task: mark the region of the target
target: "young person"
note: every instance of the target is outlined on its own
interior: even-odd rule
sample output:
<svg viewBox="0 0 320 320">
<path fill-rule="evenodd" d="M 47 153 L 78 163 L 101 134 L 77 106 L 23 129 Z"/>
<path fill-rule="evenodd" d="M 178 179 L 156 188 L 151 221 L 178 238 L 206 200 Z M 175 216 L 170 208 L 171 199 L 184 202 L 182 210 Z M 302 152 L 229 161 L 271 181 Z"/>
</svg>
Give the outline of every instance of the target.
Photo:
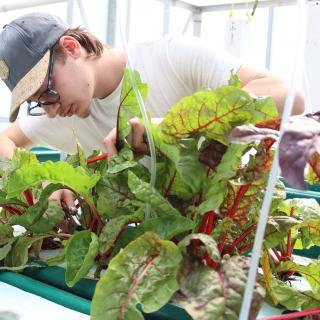
<svg viewBox="0 0 320 320">
<path fill-rule="evenodd" d="M 0 35 L 0 76 L 12 92 L 10 119 L 13 124 L 0 134 L 0 156 L 11 158 L 15 147 L 27 148 L 36 145 L 49 146 L 71 154 L 76 152 L 73 130 L 77 133 L 79 139 L 87 154 L 98 148 L 112 154 L 116 153 L 115 142 L 115 129 L 117 112 L 120 101 L 121 83 L 127 60 L 125 52 L 115 50 L 103 44 L 92 34 L 79 28 L 72 29 L 61 19 L 50 14 L 37 12 L 21 16 L 5 26 Z M 287 85 L 280 79 L 266 71 L 260 71 L 242 64 L 240 60 L 223 51 L 216 50 L 197 38 L 180 36 L 163 38 L 153 42 L 128 45 L 127 53 L 133 66 L 140 74 L 142 81 L 148 85 L 147 107 L 153 117 L 163 117 L 168 109 L 183 97 L 192 94 L 197 90 L 204 87 L 214 89 L 227 83 L 232 69 L 237 74 L 243 85 L 243 89 L 258 96 L 267 95 L 272 96 L 281 114 L 287 92 Z M 147 148 L 143 140 L 144 129 L 134 118 L 131 122 L 133 129 L 129 139 L 135 150 L 143 150 Z M 301 93 L 297 92 L 294 107 L 294 113 L 301 113 L 304 109 L 304 101 Z M 20 105 L 28 101 L 28 114 L 20 114 L 16 121 Z"/>
</svg>

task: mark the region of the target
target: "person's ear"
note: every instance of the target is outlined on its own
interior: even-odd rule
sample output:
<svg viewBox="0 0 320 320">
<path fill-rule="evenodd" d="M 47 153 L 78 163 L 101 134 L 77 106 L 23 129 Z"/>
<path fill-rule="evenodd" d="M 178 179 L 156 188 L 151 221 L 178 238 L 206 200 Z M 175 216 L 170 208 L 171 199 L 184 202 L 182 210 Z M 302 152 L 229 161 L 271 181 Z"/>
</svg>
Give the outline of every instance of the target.
<svg viewBox="0 0 320 320">
<path fill-rule="evenodd" d="M 62 36 L 59 40 L 59 45 L 65 50 L 66 54 L 68 54 L 75 58 L 80 57 L 81 55 L 81 46 L 80 44 L 74 37 L 70 36 Z"/>
</svg>

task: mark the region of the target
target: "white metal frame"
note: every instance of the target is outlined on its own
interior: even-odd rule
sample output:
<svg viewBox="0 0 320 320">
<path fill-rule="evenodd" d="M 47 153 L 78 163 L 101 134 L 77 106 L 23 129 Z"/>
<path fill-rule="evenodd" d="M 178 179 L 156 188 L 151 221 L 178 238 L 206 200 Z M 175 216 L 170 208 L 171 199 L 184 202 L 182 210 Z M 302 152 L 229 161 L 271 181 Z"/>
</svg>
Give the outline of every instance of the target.
<svg viewBox="0 0 320 320">
<path fill-rule="evenodd" d="M 170 6 L 180 7 L 190 11 L 190 15 L 186 22 L 183 32 L 185 33 L 190 24 L 193 23 L 193 36 L 200 36 L 201 34 L 202 14 L 206 12 L 221 11 L 226 11 L 230 9 L 232 4 L 233 10 L 246 9 L 248 6 L 252 8 L 255 0 L 250 0 L 249 2 L 242 0 L 217 0 L 201 1 L 204 2 L 209 3 L 209 5 L 198 5 L 202 2 L 198 0 L 155 0 L 158 1 L 164 2 L 165 6 L 163 21 L 163 34 L 168 33 L 170 20 Z M 260 8 L 269 8 L 268 31 L 266 51 L 266 57 L 265 66 L 268 70 L 271 65 L 271 51 L 273 31 L 273 25 L 274 7 L 297 5 L 297 0 L 260 0 L 258 6 Z"/>
<path fill-rule="evenodd" d="M 186 9 L 190 11 L 193 23 L 194 35 L 199 36 L 201 33 L 201 28 L 202 14 L 206 12 L 219 11 L 225 11 L 229 10 L 232 4 L 234 10 L 242 9 L 246 9 L 248 5 L 252 7 L 255 1 L 251 0 L 249 2 L 241 0 L 233 0 L 235 1 L 227 0 L 215 0 L 207 1 L 211 5 L 196 5 L 200 2 L 197 0 L 155 0 L 160 1 L 165 3 L 166 8 L 164 12 L 163 25 L 163 30 L 165 34 L 168 29 L 169 22 L 170 20 L 168 6 L 174 6 Z M 258 6 L 260 8 L 272 8 L 282 6 L 294 5 L 298 2 L 295 0 L 260 0 Z"/>
</svg>

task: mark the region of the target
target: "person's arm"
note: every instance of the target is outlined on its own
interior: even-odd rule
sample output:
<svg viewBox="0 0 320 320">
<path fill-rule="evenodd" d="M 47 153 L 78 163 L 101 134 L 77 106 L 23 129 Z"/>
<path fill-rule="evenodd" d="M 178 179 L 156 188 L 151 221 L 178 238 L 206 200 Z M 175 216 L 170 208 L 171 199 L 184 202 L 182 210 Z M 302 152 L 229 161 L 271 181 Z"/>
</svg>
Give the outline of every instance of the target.
<svg viewBox="0 0 320 320">
<path fill-rule="evenodd" d="M 270 96 L 274 101 L 277 107 L 280 114 L 282 114 L 285 102 L 286 97 L 289 89 L 287 84 L 281 79 L 275 76 L 267 71 L 260 71 L 255 69 L 248 66 L 243 65 L 238 69 L 237 75 L 242 83 L 243 89 L 258 96 Z M 292 111 L 293 114 L 298 114 L 303 113 L 305 108 L 305 104 L 303 95 L 300 91 L 296 91 L 294 103 Z"/>
<path fill-rule="evenodd" d="M 2 132 L 0 134 L 0 157 L 4 158 L 3 157 L 11 159 L 14 153 L 14 149 L 18 147 L 24 148 L 28 148 L 32 147 L 32 143 L 26 136 L 21 129 L 17 121 L 7 128 Z"/>
</svg>

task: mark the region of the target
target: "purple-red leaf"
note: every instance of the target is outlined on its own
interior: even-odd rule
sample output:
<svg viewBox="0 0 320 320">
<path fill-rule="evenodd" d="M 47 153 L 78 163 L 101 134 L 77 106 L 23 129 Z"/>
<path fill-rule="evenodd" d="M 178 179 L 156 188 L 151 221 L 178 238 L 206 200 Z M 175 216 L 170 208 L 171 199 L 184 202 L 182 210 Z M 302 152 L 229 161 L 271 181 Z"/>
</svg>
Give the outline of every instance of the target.
<svg viewBox="0 0 320 320">
<path fill-rule="evenodd" d="M 227 146 L 217 141 L 213 140 L 211 140 L 209 144 L 201 153 L 199 157 L 199 161 L 205 164 L 214 170 L 220 162 L 227 149 Z"/>
<path fill-rule="evenodd" d="M 320 153 L 320 111 L 319 113 L 309 114 L 305 116 L 297 116 L 291 117 L 290 122 L 285 124 L 283 134 L 279 142 L 279 162 L 282 175 L 287 182 L 292 186 L 298 189 L 306 190 L 306 185 L 304 181 L 304 170 L 307 163 L 312 156 L 316 153 Z M 279 133 L 275 130 L 267 128 L 258 128 L 252 125 L 245 125 L 234 128 L 229 136 L 229 140 L 234 143 L 248 143 L 269 138 L 277 139 Z"/>
<path fill-rule="evenodd" d="M 282 175 L 287 182 L 293 187 L 305 190 L 306 186 L 304 180 L 304 169 L 309 158 L 316 152 L 320 152 L 320 124 L 312 117 L 293 117 L 289 124 L 285 125 L 284 133 L 279 142 L 279 161 Z"/>
<path fill-rule="evenodd" d="M 277 139 L 279 135 L 279 132 L 275 130 L 266 128 L 258 128 L 255 126 L 251 124 L 247 125 L 239 126 L 232 130 L 229 136 L 229 141 L 233 143 L 242 143 L 247 144 L 255 141 L 259 141 L 264 139 L 269 138 Z"/>
</svg>

